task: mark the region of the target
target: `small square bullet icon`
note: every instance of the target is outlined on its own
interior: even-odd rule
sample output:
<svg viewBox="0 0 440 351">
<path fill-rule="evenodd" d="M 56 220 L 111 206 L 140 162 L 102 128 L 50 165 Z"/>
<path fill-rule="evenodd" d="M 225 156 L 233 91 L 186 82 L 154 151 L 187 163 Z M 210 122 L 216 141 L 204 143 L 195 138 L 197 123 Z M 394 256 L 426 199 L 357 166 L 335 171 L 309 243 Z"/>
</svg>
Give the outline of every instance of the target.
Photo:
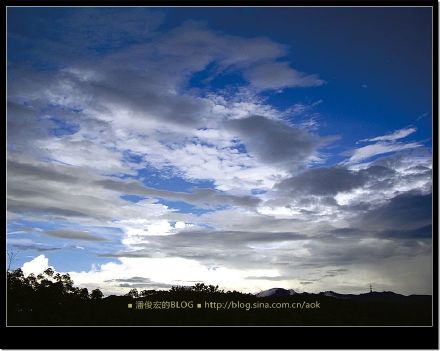
<svg viewBox="0 0 440 351">
<path fill-rule="evenodd" d="M 197 308 L 201 308 L 202 305 L 201 304 L 197 304 Z"/>
<path fill-rule="evenodd" d="M 128 308 L 131 309 L 132 308 L 132 304 L 128 304 Z"/>
</svg>

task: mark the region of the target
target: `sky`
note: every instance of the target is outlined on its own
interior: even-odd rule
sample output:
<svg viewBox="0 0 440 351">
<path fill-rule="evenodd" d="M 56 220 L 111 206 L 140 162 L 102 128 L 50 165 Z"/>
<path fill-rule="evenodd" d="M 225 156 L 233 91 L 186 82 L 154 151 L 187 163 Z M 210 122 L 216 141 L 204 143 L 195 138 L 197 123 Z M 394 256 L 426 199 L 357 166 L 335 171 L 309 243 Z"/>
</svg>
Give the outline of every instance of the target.
<svg viewBox="0 0 440 351">
<path fill-rule="evenodd" d="M 213 284 L 225 289 L 254 293 L 277 286 L 311 293 L 329 290 L 345 293 L 364 293 L 372 283 L 374 290 L 413 294 L 432 294 L 432 9 L 428 7 L 313 8 L 93 7 L 7 7 L 7 251 L 17 253 L 10 268 L 22 268 L 25 274 L 37 273 L 51 266 L 58 272 L 69 273 L 77 286 L 101 289 L 106 295 L 126 293 L 129 289 L 167 289 L 174 285 Z"/>
</svg>

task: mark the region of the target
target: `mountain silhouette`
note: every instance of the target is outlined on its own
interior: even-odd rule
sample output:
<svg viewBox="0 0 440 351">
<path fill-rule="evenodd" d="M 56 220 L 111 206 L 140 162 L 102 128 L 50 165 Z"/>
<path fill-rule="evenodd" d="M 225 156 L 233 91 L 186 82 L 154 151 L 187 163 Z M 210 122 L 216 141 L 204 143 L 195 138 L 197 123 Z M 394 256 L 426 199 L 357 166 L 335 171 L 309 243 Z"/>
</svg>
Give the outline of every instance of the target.
<svg viewBox="0 0 440 351">
<path fill-rule="evenodd" d="M 427 297 L 431 295 L 411 295 L 407 296 L 390 291 L 384 291 L 380 292 L 376 291 L 358 294 L 343 294 L 332 291 L 327 291 L 315 293 L 302 292 L 300 293 L 292 289 L 276 288 L 272 288 L 267 290 L 256 293 L 255 296 L 259 298 L 268 297 L 282 297 L 295 295 L 298 296 L 313 296 L 315 295 L 320 296 L 331 297 L 337 299 L 350 299 L 362 301 L 363 300 L 401 300 L 409 297 L 413 298 L 420 297 Z"/>
<path fill-rule="evenodd" d="M 276 288 L 272 288 L 267 290 L 259 292 L 260 293 L 255 294 L 256 297 L 274 297 L 289 296 L 297 294 L 297 292 L 296 291 L 292 289 Z"/>
</svg>

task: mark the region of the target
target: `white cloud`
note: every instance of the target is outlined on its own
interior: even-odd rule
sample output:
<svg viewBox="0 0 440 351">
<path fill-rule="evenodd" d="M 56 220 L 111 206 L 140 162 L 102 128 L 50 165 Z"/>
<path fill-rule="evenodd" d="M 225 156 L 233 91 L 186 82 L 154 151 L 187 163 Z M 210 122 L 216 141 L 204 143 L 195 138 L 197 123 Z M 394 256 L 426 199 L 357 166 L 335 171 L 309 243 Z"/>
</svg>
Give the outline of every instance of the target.
<svg viewBox="0 0 440 351">
<path fill-rule="evenodd" d="M 372 144 L 351 150 L 351 158 L 346 162 L 352 164 L 361 162 L 375 156 L 410 149 L 422 147 L 423 145 L 418 142 L 414 142 L 406 143 L 397 141 L 402 139 L 416 132 L 416 128 L 405 128 L 394 131 L 393 133 L 377 137 L 360 140 L 356 143 L 365 142 L 374 142 Z"/>
<path fill-rule="evenodd" d="M 40 255 L 29 261 L 24 263 L 22 267 L 22 270 L 25 276 L 26 276 L 32 273 L 36 275 L 41 273 L 48 268 L 49 268 L 49 262 L 48 258 L 44 255 Z"/>
<path fill-rule="evenodd" d="M 369 139 L 364 139 L 360 141 L 362 142 L 366 142 L 371 141 L 369 142 L 376 141 L 393 141 L 404 138 L 414 133 L 418 129 L 414 128 L 403 128 L 405 129 L 400 129 L 393 132 L 393 133 L 382 136 L 376 137 Z"/>
<path fill-rule="evenodd" d="M 360 148 L 354 149 L 352 155 L 349 160 L 350 163 L 354 163 L 363 161 L 377 155 L 379 155 L 415 148 L 422 147 L 423 145 L 417 142 L 410 143 L 404 144 L 406 143 L 397 143 L 381 142 L 377 142 L 377 143 L 365 146 Z"/>
<path fill-rule="evenodd" d="M 278 275 L 277 271 L 273 269 L 252 269 L 248 270 L 223 268 L 206 266 L 194 260 L 167 257 L 165 258 L 119 258 L 119 263 L 107 263 L 86 272 L 69 272 L 72 278 L 77 285 L 90 287 L 94 286 L 98 287 L 108 294 L 117 292 L 122 293 L 127 292 L 129 288 L 120 286 L 112 280 L 116 279 L 120 280 L 127 279 L 134 277 L 140 277 L 147 278 L 154 282 L 159 284 L 180 285 L 193 285 L 199 281 L 208 284 L 218 285 L 222 288 L 235 289 L 239 288 L 240 290 L 250 292 L 255 292 L 261 287 L 265 288 L 270 286 L 267 281 L 265 285 L 258 282 L 250 284 L 243 279 L 247 276 L 266 275 Z"/>
</svg>

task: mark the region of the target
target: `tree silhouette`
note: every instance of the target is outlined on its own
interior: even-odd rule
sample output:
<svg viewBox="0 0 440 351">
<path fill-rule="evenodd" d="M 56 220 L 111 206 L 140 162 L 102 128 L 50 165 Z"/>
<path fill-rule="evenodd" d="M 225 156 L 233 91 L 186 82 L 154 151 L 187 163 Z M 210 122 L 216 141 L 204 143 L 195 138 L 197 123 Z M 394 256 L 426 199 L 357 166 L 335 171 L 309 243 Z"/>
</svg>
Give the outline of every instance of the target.
<svg viewBox="0 0 440 351">
<path fill-rule="evenodd" d="M 139 293 L 138 293 L 137 289 L 134 288 L 130 290 L 127 294 L 127 296 L 134 298 L 135 298 L 139 297 Z"/>
<path fill-rule="evenodd" d="M 52 277 L 54 274 L 55 273 L 53 269 L 49 267 L 49 268 L 46 269 L 43 273 L 49 277 Z"/>
<path fill-rule="evenodd" d="M 197 283 L 192 287 L 192 291 L 198 292 L 211 293 L 223 292 L 223 291 L 219 289 L 218 284 L 217 286 L 211 285 L 207 285 L 203 283 Z"/>
<path fill-rule="evenodd" d="M 80 299 L 84 300 L 88 300 L 90 296 L 87 288 L 81 288 L 83 289 L 77 288 L 75 288 L 75 293 Z"/>
<path fill-rule="evenodd" d="M 154 295 L 156 292 L 156 290 L 155 290 L 149 289 L 151 290 L 142 290 L 139 294 L 140 297 L 146 297 L 152 295 Z"/>
<path fill-rule="evenodd" d="M 92 290 L 92 291 L 90 295 L 91 299 L 95 300 L 102 299 L 104 295 L 103 294 L 100 289 L 96 289 Z"/>
</svg>

